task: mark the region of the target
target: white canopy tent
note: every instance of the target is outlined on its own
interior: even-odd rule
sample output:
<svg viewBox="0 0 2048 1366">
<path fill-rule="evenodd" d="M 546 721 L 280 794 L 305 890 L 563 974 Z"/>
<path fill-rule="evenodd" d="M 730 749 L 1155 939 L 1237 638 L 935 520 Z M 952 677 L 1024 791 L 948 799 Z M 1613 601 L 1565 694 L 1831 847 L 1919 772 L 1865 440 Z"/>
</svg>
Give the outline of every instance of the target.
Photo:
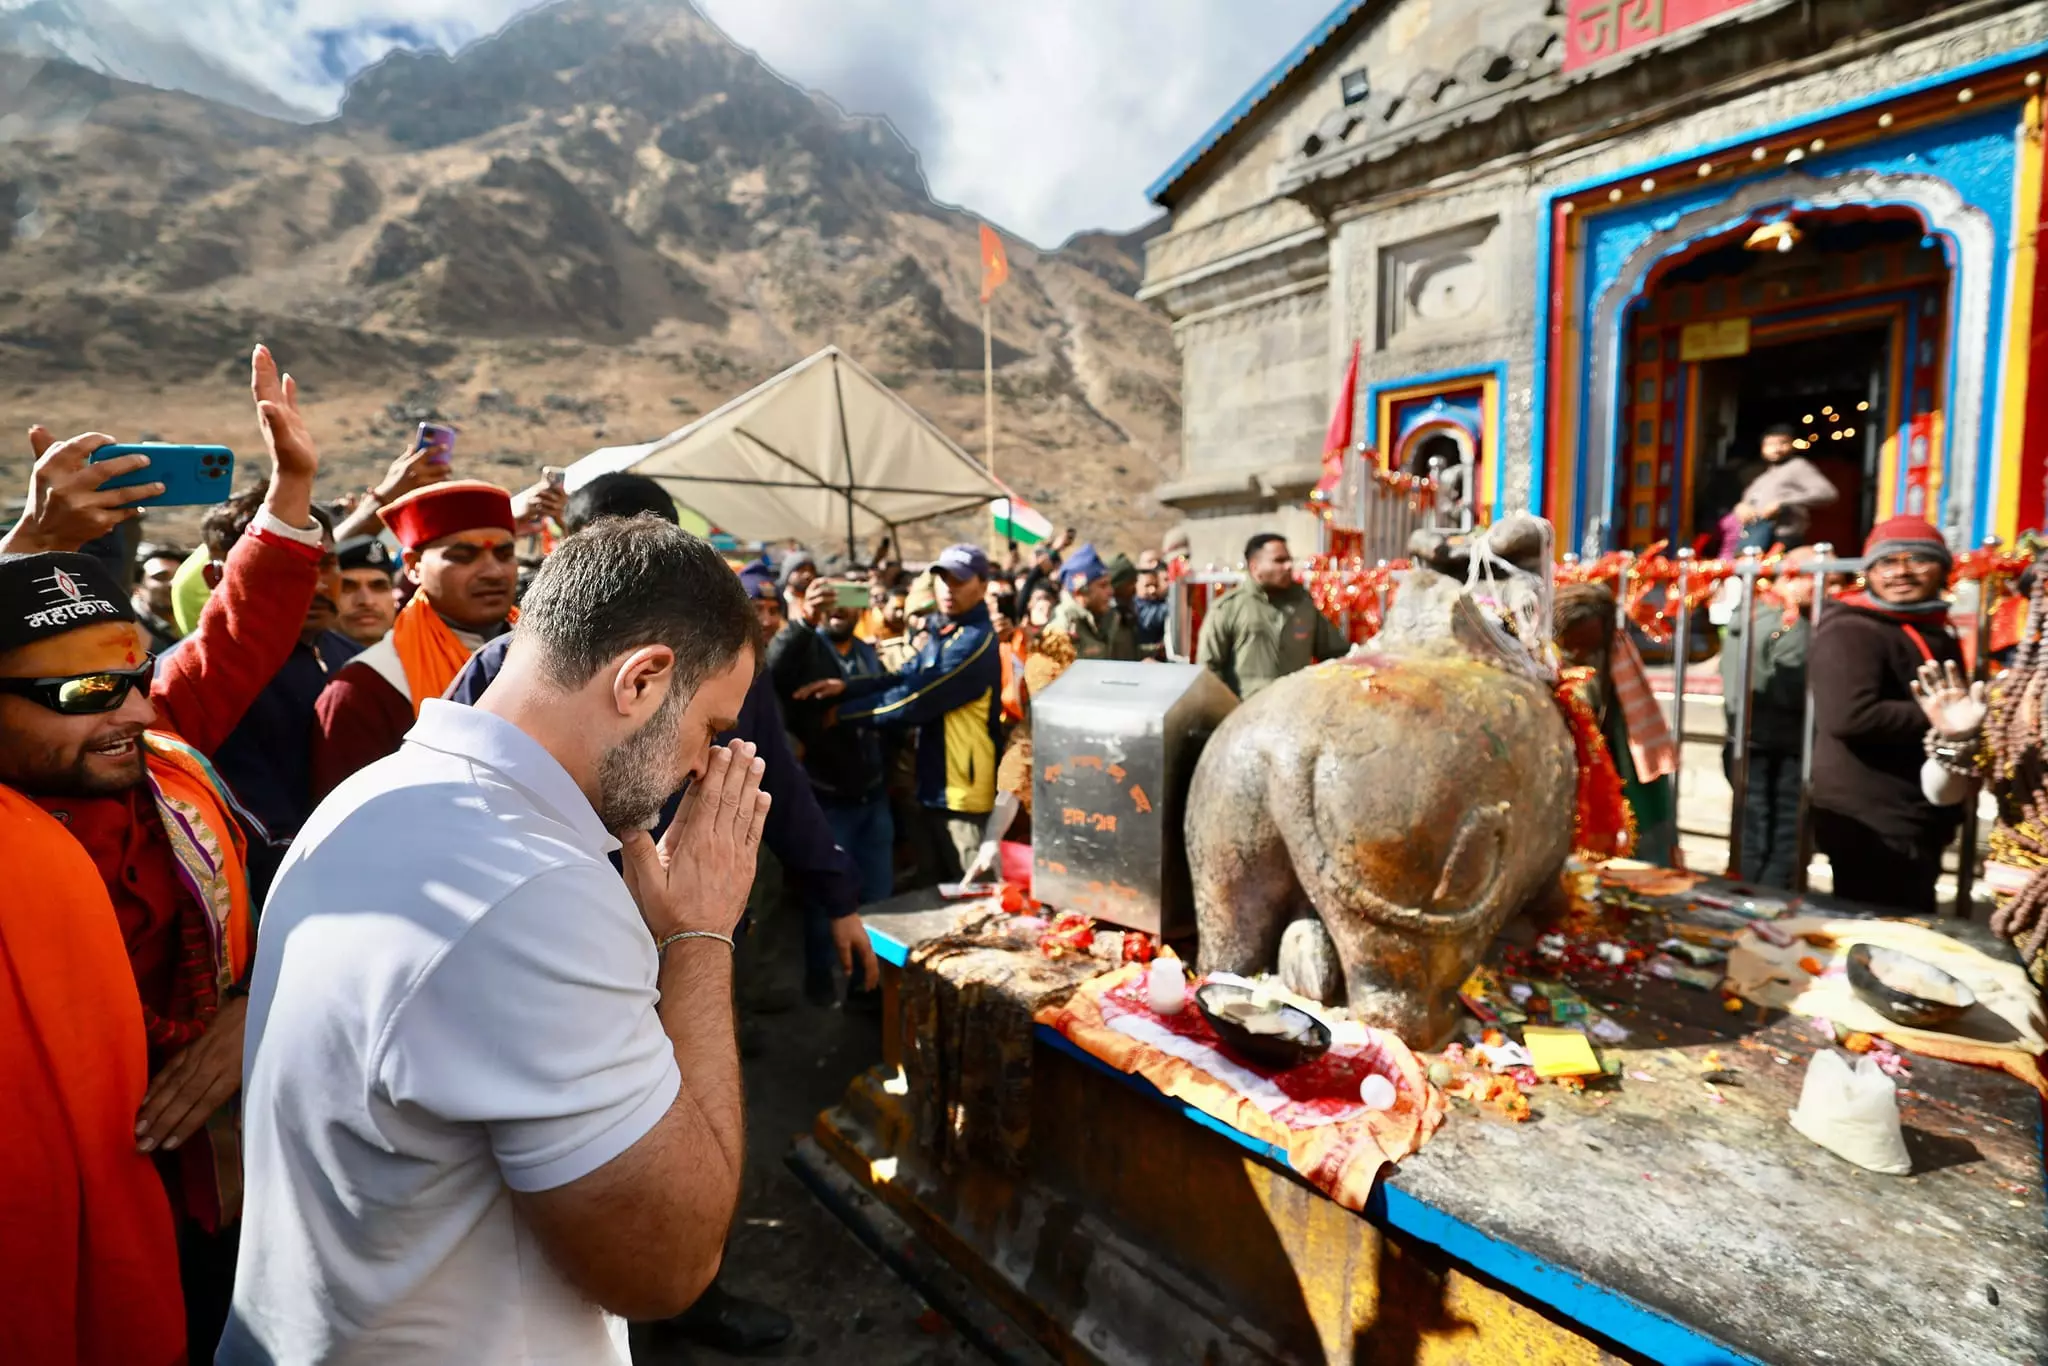
<svg viewBox="0 0 2048 1366">
<path fill-rule="evenodd" d="M 655 478 L 681 503 L 731 535 L 750 542 L 793 537 L 817 549 L 845 540 L 849 553 L 906 523 L 980 508 L 1008 492 L 989 472 L 910 405 L 835 347 L 829 346 L 666 437 L 645 444 L 602 448 L 573 463 L 565 473 L 570 493 L 604 472 L 629 471 Z"/>
</svg>

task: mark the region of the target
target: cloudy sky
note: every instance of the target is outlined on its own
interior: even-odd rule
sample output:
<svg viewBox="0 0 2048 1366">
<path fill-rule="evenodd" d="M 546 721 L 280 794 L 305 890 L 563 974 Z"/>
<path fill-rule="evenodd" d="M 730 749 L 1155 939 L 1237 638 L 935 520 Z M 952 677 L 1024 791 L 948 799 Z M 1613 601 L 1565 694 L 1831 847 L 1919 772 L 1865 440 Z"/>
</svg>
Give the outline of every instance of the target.
<svg viewBox="0 0 2048 1366">
<path fill-rule="evenodd" d="M 1046 246 L 1086 227 L 1131 228 L 1151 216 L 1141 191 L 1331 8 L 1336 0 L 1037 0 L 1027 7 L 962 0 L 701 0 L 700 9 L 786 76 L 830 94 L 849 109 L 888 115 L 920 152 L 935 193 Z M 533 6 L 526 0 L 0 0 L 0 12 L 64 7 L 113 42 L 122 20 L 151 39 L 181 40 L 298 107 L 331 112 L 348 74 L 396 45 L 458 47 Z"/>
</svg>

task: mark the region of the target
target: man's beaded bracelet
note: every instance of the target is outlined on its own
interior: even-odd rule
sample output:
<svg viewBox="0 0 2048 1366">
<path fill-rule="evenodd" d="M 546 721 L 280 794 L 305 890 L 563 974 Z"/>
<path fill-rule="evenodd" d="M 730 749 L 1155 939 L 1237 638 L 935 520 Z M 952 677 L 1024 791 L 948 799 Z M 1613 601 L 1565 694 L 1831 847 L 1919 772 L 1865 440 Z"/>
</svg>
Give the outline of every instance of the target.
<svg viewBox="0 0 2048 1366">
<path fill-rule="evenodd" d="M 731 936 L 709 931 L 695 930 L 684 930 L 671 933 L 657 941 L 657 955 L 665 954 L 667 948 L 678 941 L 695 938 L 712 939 L 724 944 L 730 950 L 736 951 L 736 944 Z"/>
<path fill-rule="evenodd" d="M 1926 756 L 1944 770 L 1959 777 L 1973 778 L 1978 776 L 1978 758 L 1982 742 L 1981 731 L 1959 738 L 1946 738 L 1930 728 L 1923 736 L 1923 749 Z"/>
</svg>

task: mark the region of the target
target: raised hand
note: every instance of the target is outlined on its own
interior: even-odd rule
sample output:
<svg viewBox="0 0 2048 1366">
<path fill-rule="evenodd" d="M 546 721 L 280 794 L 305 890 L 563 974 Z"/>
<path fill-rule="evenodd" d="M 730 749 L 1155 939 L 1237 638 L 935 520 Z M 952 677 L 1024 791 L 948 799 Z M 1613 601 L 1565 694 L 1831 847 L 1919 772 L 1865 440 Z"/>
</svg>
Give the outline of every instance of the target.
<svg viewBox="0 0 2048 1366">
<path fill-rule="evenodd" d="M 565 518 L 567 506 L 567 493 L 544 478 L 514 495 L 512 499 L 512 508 L 515 530 L 523 534 L 538 534 L 544 521 L 551 519 L 559 525 Z"/>
<path fill-rule="evenodd" d="M 298 405 L 296 381 L 288 374 L 282 375 L 268 347 L 258 344 L 251 355 L 251 388 L 260 428 L 274 468 L 266 501 L 270 513 L 294 528 L 313 526 L 310 509 L 313 484 L 319 468 L 318 451 Z"/>
<path fill-rule="evenodd" d="M 128 455 L 93 464 L 90 454 L 114 442 L 112 437 L 98 433 L 81 434 L 59 443 L 46 428 L 38 425 L 29 430 L 30 447 L 36 459 L 31 475 L 29 497 L 20 521 L 0 541 L 0 553 L 71 552 L 141 513 L 133 504 L 164 492 L 160 482 L 106 490 L 101 487 L 108 479 L 148 467 L 146 455 Z"/>
<path fill-rule="evenodd" d="M 445 462 L 437 461 L 437 447 L 416 441 L 392 462 L 383 479 L 371 491 L 371 498 L 379 507 L 419 488 L 449 479 L 451 469 Z"/>
<path fill-rule="evenodd" d="M 753 745 L 737 741 L 711 750 L 704 777 L 692 784 L 658 847 L 644 830 L 621 834 L 623 874 L 651 934 L 657 939 L 685 929 L 730 936 L 739 922 L 754 880 L 758 848 L 771 796 L 759 789 L 764 766 Z"/>
<path fill-rule="evenodd" d="M 1981 729 L 1988 711 L 1986 684 L 1982 681 L 1966 683 L 1958 666 L 1952 661 L 1940 664 L 1930 661 L 1921 665 L 1910 687 L 1913 694 L 1935 731 L 1946 739 L 1964 739 Z"/>
<path fill-rule="evenodd" d="M 802 620 L 813 628 L 821 628 L 836 607 L 836 591 L 830 581 L 821 577 L 812 580 L 806 587 L 799 601 L 793 604 Z"/>
</svg>

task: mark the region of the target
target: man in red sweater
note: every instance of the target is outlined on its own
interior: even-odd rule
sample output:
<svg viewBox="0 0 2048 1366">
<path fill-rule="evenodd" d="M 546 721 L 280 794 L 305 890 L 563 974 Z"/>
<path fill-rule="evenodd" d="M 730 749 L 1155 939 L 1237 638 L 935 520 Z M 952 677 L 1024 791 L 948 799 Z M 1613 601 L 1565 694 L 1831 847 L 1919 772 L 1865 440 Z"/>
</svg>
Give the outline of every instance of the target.
<svg viewBox="0 0 2048 1366">
<path fill-rule="evenodd" d="M 418 588 L 383 639 L 344 665 L 326 685 L 317 703 L 311 763 L 313 800 L 317 803 L 351 774 L 397 751 L 425 699 L 441 697 L 477 648 L 507 629 L 517 581 L 513 500 L 505 490 L 480 481 L 460 480 L 427 485 L 383 507 L 382 518 L 404 548 L 404 573 Z"/>
<path fill-rule="evenodd" d="M 80 1170 L 104 1169 L 115 1144 L 151 1156 L 169 1199 L 185 1308 L 187 1348 L 193 1361 L 211 1360 L 231 1292 L 240 1195 L 238 1119 L 231 1101 L 240 1087 L 245 1002 L 239 990 L 251 935 L 240 831 L 208 760 L 291 652 L 314 592 L 322 545 L 309 505 L 319 458 L 296 404 L 296 387 L 261 346 L 252 360 L 252 388 L 273 472 L 264 509 L 233 553 L 190 641 L 155 673 L 143 631 L 104 570 L 70 551 L 137 513 L 125 501 L 149 496 L 161 486 L 102 491 L 101 482 L 142 462 L 133 457 L 92 465 L 87 457 L 112 439 L 95 433 L 55 444 L 38 428 L 29 512 L 0 543 L 0 797 L 10 815 L 0 835 L 10 877 L 27 868 L 17 899 L 44 899 L 45 937 L 54 918 L 116 923 L 137 1005 L 135 1050 L 147 1053 L 147 1087 L 117 1133 L 70 1133 Z M 0 1282 L 0 1319 L 12 1327 L 65 1310 L 54 1304 L 15 1302 L 28 1292 L 11 1275 Z M 90 1260 L 95 1240 L 54 1228 L 12 1228 L 8 1240 L 37 1256 L 45 1246 L 69 1244 Z M 0 934 L 0 977 L 42 943 L 33 914 Z M 44 1039 L 46 1055 L 65 1046 L 66 1022 L 29 1010 L 22 1028 Z M 92 1263 L 77 1270 L 78 1315 L 97 1313 L 85 1298 L 110 1269 Z"/>
</svg>

